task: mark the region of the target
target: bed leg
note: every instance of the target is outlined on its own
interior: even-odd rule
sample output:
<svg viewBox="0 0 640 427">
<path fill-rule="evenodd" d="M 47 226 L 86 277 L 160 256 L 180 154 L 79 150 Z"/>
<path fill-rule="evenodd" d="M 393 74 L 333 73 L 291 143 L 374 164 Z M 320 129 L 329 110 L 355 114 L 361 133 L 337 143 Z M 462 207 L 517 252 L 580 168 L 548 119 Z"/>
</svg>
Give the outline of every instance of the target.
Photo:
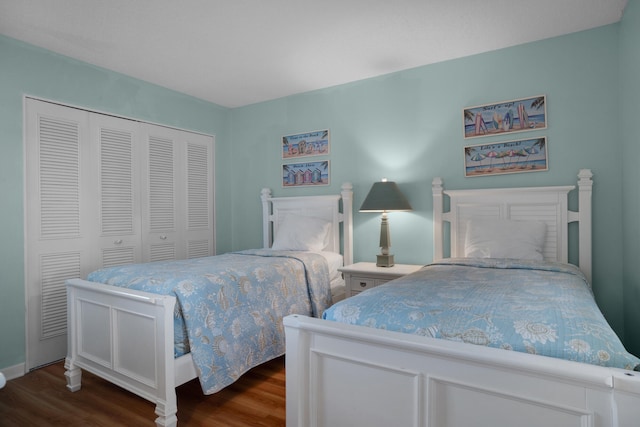
<svg viewBox="0 0 640 427">
<path fill-rule="evenodd" d="M 67 357 L 65 360 L 65 368 L 66 370 L 64 375 L 67 379 L 67 389 L 73 392 L 80 390 L 81 386 L 81 382 L 82 372 L 80 368 L 75 366 L 70 358 Z"/>
<path fill-rule="evenodd" d="M 177 405 L 169 405 L 165 402 L 158 402 L 156 406 L 155 412 L 158 417 L 155 421 L 157 427 L 177 427 Z"/>
</svg>

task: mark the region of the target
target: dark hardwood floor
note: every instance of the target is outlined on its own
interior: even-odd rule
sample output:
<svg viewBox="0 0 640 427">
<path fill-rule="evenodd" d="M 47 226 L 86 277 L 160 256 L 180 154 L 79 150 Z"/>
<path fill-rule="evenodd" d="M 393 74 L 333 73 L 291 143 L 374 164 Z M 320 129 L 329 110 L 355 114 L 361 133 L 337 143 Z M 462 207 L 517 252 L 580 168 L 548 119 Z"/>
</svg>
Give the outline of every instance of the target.
<svg viewBox="0 0 640 427">
<path fill-rule="evenodd" d="M 74 393 L 66 390 L 63 361 L 28 373 L 22 377 L 9 381 L 0 392 L 0 427 L 54 426 L 102 426 L 106 427 L 121 426 L 153 426 L 156 417 L 154 404 L 84 371 L 81 390 Z M 178 412 L 178 426 L 220 426 L 224 427 L 285 426 L 285 379 L 284 356 L 255 368 L 247 373 L 235 383 L 218 393 L 207 396 L 203 395 L 198 380 L 193 380 L 177 388 Z"/>
</svg>

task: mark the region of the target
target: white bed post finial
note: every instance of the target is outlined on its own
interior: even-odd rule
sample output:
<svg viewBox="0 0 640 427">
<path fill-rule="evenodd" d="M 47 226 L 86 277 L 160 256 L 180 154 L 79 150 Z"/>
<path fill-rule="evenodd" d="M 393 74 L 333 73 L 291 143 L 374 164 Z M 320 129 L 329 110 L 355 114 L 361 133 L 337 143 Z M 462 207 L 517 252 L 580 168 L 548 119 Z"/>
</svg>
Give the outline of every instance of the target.
<svg viewBox="0 0 640 427">
<path fill-rule="evenodd" d="M 579 256 L 579 266 L 581 270 L 585 275 L 589 283 L 592 283 L 592 188 L 593 184 L 592 177 L 593 175 L 590 169 L 581 169 L 578 174 L 579 200 L 579 245 L 580 249 Z"/>
<path fill-rule="evenodd" d="M 271 197 L 271 190 L 268 188 L 263 188 L 260 195 L 262 203 L 263 219 L 263 247 L 268 249 L 271 245 L 272 235 L 272 228 L 270 222 L 271 210 L 269 204 L 269 200 Z"/>
<path fill-rule="evenodd" d="M 344 265 L 349 265 L 353 263 L 353 207 L 352 209 L 353 201 L 353 187 L 351 183 L 345 182 L 341 187 L 342 206 L 343 214 L 343 261 Z"/>
<path fill-rule="evenodd" d="M 443 258 L 443 226 L 442 222 L 443 208 L 443 180 L 439 177 L 434 177 L 432 183 L 433 209 L 433 220 L 434 224 L 433 228 L 434 232 L 434 262 Z"/>
</svg>

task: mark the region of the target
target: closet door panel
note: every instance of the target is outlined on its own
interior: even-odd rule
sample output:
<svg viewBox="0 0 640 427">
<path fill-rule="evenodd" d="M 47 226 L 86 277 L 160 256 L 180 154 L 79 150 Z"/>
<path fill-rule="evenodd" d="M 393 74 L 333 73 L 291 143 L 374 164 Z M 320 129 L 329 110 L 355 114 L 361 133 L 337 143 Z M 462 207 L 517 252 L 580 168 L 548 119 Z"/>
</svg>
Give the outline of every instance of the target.
<svg viewBox="0 0 640 427">
<path fill-rule="evenodd" d="M 25 150 L 25 226 L 26 230 L 25 255 L 25 289 L 27 296 L 27 353 L 26 368 L 31 369 L 64 357 L 66 353 L 66 280 L 88 274 L 94 265 L 91 240 L 96 230 L 90 219 L 96 215 L 95 205 L 90 197 L 92 181 L 85 178 L 91 171 L 91 155 L 86 142 L 89 138 L 88 113 L 34 100 L 26 100 Z"/>
<path fill-rule="evenodd" d="M 107 267 L 138 262 L 142 262 L 142 237 L 140 213 L 139 178 L 139 157 L 137 151 L 140 144 L 139 123 L 103 115 L 91 115 L 91 130 L 97 145 L 95 152 L 98 157 L 96 163 L 99 167 L 97 201 L 99 208 L 99 234 L 97 243 L 99 267 Z"/>
<path fill-rule="evenodd" d="M 186 174 L 185 179 L 187 200 L 186 205 L 184 235 L 186 250 L 186 258 L 194 258 L 214 255 L 213 200 L 213 141 L 211 137 L 192 134 L 187 136 L 187 140 L 184 145 L 186 152 Z"/>
<path fill-rule="evenodd" d="M 143 168 L 142 185 L 145 195 L 142 205 L 143 209 L 142 219 L 143 223 L 143 260 L 151 262 L 184 258 L 178 237 L 177 220 L 177 196 L 179 191 L 177 181 L 180 150 L 178 148 L 177 131 L 159 126 L 145 125 L 143 149 Z"/>
</svg>

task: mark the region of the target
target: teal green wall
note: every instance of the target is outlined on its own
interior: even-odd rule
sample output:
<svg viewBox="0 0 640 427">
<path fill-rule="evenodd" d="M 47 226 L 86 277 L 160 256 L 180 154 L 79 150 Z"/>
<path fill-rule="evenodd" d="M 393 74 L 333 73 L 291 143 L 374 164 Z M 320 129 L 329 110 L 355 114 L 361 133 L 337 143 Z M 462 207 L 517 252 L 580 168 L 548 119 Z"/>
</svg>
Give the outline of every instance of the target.
<svg viewBox="0 0 640 427">
<path fill-rule="evenodd" d="M 620 26 L 620 83 L 619 87 L 622 123 L 621 127 L 623 192 L 624 198 L 622 202 L 624 239 L 622 255 L 623 259 L 624 303 L 625 345 L 640 355 L 640 286 L 640 166 L 640 136 L 638 118 L 638 103 L 640 99 L 640 51 L 639 47 L 640 37 L 640 2 L 629 1 Z"/>
<path fill-rule="evenodd" d="M 25 362 L 25 324 L 23 195 L 23 95 L 29 95 L 105 112 L 214 135 L 216 139 L 216 170 L 221 178 L 227 176 L 230 169 L 229 133 L 230 111 L 222 107 L 125 76 L 69 59 L 0 35 L 0 160 L 0 192 L 2 199 L 0 206 L 0 273 L 0 369 L 17 365 Z M 228 251 L 231 243 L 231 229 L 225 225 L 230 222 L 229 211 L 225 203 L 218 203 L 216 211 L 218 252 Z M 217 182 L 217 200 L 229 200 L 229 189 L 220 177 Z"/>
<path fill-rule="evenodd" d="M 0 207 L 0 230 L 4 239 L 0 247 L 0 343 L 0 369 L 24 362 L 23 211 L 22 95 L 26 94 L 216 135 L 216 211 L 217 253 L 261 246 L 261 232 L 259 190 L 270 186 L 276 196 L 337 193 L 345 180 L 354 183 L 356 209 L 373 182 L 385 176 L 398 182 L 415 209 L 411 212 L 390 214 L 393 252 L 398 263 L 428 263 L 433 257 L 431 178 L 441 175 L 447 188 L 574 184 L 579 168 L 591 168 L 594 173 L 594 292 L 604 314 L 630 350 L 640 355 L 640 339 L 635 332 L 640 326 L 640 264 L 634 258 L 639 252 L 638 219 L 640 215 L 639 172 L 635 164 L 640 150 L 634 127 L 637 120 L 631 114 L 640 95 L 639 12 L 637 5 L 630 1 L 621 23 L 566 36 L 423 67 L 375 78 L 231 110 L 67 58 L 0 36 L 0 151 L 0 185 L 4 202 Z M 519 135 L 548 137 L 550 171 L 489 177 L 463 178 L 463 146 L 490 141 L 505 141 L 515 137 L 462 139 L 462 111 L 463 107 L 541 94 L 547 95 L 548 129 Z M 325 128 L 331 131 L 331 155 L 320 158 L 331 160 L 331 183 L 328 187 L 282 189 L 280 147 L 282 135 Z M 354 212 L 355 261 L 373 260 L 378 250 L 379 216 Z"/>
<path fill-rule="evenodd" d="M 336 193 L 343 181 L 353 182 L 355 207 L 360 205 L 373 182 L 383 177 L 397 181 L 414 207 L 413 213 L 390 213 L 393 252 L 398 263 L 428 263 L 433 257 L 431 178 L 441 176 L 448 188 L 503 186 L 553 185 L 576 183 L 579 168 L 592 168 L 594 175 L 594 292 L 603 312 L 615 330 L 624 337 L 625 327 L 622 251 L 622 151 L 620 122 L 619 51 L 619 24 L 588 31 L 405 71 L 385 76 L 235 109 L 232 122 L 234 165 L 242 166 L 233 177 L 234 193 L 239 196 L 232 201 L 234 222 L 233 247 L 239 249 L 260 244 L 260 214 L 254 197 L 262 186 L 273 188 L 276 195 Z M 508 140 L 522 136 L 547 136 L 550 171 L 472 178 L 463 177 L 463 146 L 487 141 Z M 462 134 L 462 111 L 464 107 L 530 96 L 547 95 L 548 129 L 518 135 L 464 140 Z M 282 189 L 280 175 L 281 161 L 279 147 L 282 135 L 325 128 L 331 131 L 331 183 L 330 188 Z M 379 215 L 356 212 L 354 221 L 355 261 L 374 260 L 378 251 Z M 626 307 L 638 307 L 637 295 L 634 301 L 626 300 Z M 629 327 L 640 326 L 636 318 Z M 572 208 L 577 203 L 572 195 Z"/>
</svg>

